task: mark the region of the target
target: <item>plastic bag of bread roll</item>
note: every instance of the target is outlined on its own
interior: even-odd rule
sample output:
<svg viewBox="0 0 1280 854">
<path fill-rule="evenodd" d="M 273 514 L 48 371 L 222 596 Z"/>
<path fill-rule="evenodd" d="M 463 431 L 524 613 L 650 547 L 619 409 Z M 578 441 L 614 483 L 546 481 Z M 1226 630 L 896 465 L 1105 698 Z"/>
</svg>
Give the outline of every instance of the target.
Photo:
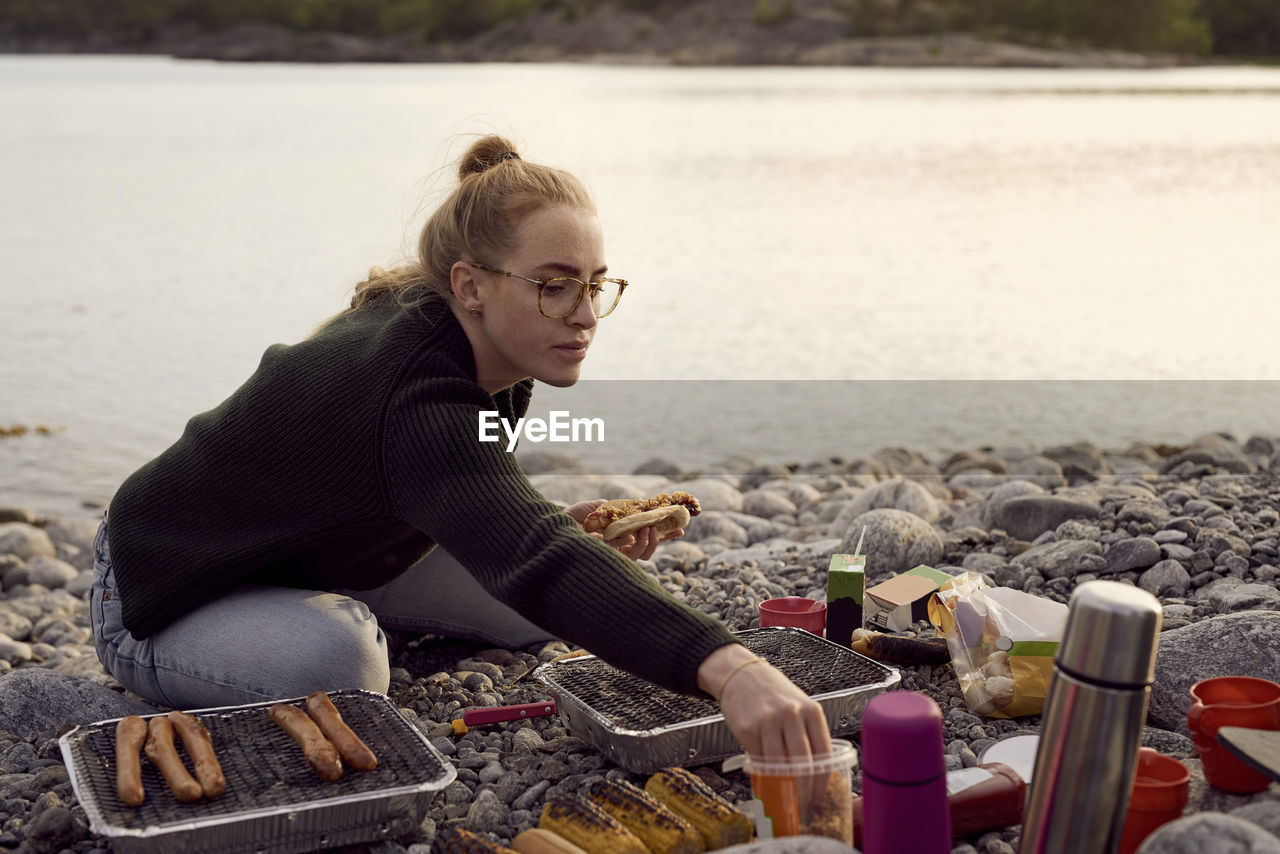
<svg viewBox="0 0 1280 854">
<path fill-rule="evenodd" d="M 965 572 L 943 585 L 929 603 L 930 620 L 944 637 L 967 704 L 974 713 L 991 717 L 1009 718 L 1042 713 L 1052 675 L 1053 661 L 1065 627 L 1068 606 L 1013 589 L 990 587 L 979 575 Z"/>
</svg>

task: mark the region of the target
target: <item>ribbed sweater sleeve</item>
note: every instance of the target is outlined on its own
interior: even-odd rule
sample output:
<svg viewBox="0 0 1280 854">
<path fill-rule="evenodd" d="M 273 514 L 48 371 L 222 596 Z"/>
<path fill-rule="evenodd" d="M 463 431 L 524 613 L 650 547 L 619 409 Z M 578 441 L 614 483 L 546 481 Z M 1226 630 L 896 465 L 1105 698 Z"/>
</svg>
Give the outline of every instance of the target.
<svg viewBox="0 0 1280 854">
<path fill-rule="evenodd" d="M 611 664 L 678 691 L 697 692 L 696 671 L 700 662 L 715 649 L 735 639 L 721 623 L 671 598 L 633 561 L 596 539 L 586 536 L 570 517 L 535 491 L 503 443 L 478 441 L 479 413 L 497 408 L 492 397 L 471 380 L 447 376 L 447 365 L 432 363 L 436 357 L 427 353 L 418 364 L 409 365 L 388 404 L 383 430 L 386 481 L 392 506 L 404 519 L 427 533 L 464 565 L 491 594 L 558 637 L 582 645 Z"/>
</svg>

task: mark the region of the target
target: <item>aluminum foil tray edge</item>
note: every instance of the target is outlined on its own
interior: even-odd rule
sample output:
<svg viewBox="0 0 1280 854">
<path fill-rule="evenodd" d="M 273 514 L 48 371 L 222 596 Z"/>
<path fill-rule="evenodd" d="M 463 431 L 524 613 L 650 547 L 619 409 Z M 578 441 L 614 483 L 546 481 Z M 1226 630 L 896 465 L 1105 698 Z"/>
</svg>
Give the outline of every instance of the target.
<svg viewBox="0 0 1280 854">
<path fill-rule="evenodd" d="M 424 773 L 412 779 L 352 792 L 342 781 L 330 785 L 315 779 L 315 787 L 302 786 L 303 792 L 323 794 L 278 805 L 235 810 L 216 815 L 201 815 L 191 808 L 216 801 L 179 806 L 175 811 L 180 817 L 183 810 L 197 814 L 137 827 L 126 826 L 110 817 L 110 811 L 121 811 L 114 789 L 113 757 L 101 755 L 86 745 L 91 736 L 101 741 L 108 730 L 113 740 L 117 718 L 79 726 L 60 737 L 59 744 L 74 792 L 87 814 L 92 832 L 110 839 L 113 851 L 123 854 L 159 854 L 179 850 L 201 854 L 234 854 L 244 852 L 302 852 L 388 838 L 413 831 L 425 815 L 432 795 L 457 778 L 456 768 L 433 747 L 419 729 L 405 719 L 386 696 L 360 689 L 329 692 L 345 718 L 380 758 L 380 769 L 420 762 Z M 412 755 L 397 755 L 389 766 L 387 735 L 365 733 L 351 715 L 351 708 L 370 707 L 390 725 L 401 749 Z M 209 724 L 262 710 L 278 702 L 303 704 L 305 697 L 189 711 Z M 235 768 L 227 765 L 232 753 L 221 743 L 217 752 L 228 778 L 228 792 L 234 784 Z M 148 800 L 173 798 L 166 790 L 158 793 L 154 769 L 147 785 Z M 300 752 L 290 758 L 311 774 Z M 109 786 L 102 781 L 104 769 L 109 769 Z M 143 757 L 144 772 L 150 763 Z M 378 769 L 364 774 L 378 775 Z"/>
<path fill-rule="evenodd" d="M 646 729 L 629 728 L 619 724 L 573 693 L 555 674 L 596 656 L 583 657 L 540 665 L 533 675 L 557 696 L 557 711 L 570 733 L 584 739 L 616 764 L 635 773 L 651 773 L 664 767 L 706 764 L 740 753 L 742 749 L 725 724 L 723 715 L 719 713 Z M 773 627 L 735 632 L 749 647 L 756 638 L 768 638 L 774 633 L 828 654 L 837 649 L 838 655 L 875 670 L 882 677 L 872 682 L 810 695 L 822 706 L 833 735 L 844 735 L 860 730 L 862 713 L 872 697 L 901 684 L 901 674 L 898 670 L 868 658 L 847 648 L 799 629 Z M 654 691 L 664 691 L 654 685 Z"/>
</svg>

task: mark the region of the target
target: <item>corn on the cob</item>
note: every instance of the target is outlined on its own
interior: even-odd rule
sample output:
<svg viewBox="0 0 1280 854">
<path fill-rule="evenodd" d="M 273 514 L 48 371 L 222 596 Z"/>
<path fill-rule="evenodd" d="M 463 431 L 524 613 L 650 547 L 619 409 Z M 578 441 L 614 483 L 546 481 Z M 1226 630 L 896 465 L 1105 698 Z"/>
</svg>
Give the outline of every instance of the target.
<svg viewBox="0 0 1280 854">
<path fill-rule="evenodd" d="M 491 841 L 473 832 L 460 827 L 450 827 L 437 835 L 431 848 L 431 854 L 519 854 L 512 849 Z"/>
<path fill-rule="evenodd" d="M 582 796 L 576 795 L 561 795 L 548 799 L 540 816 L 539 827 L 553 832 L 584 849 L 589 854 L 650 854 L 645 844 L 618 821 Z"/>
<path fill-rule="evenodd" d="M 521 854 L 586 854 L 582 848 L 553 832 L 543 828 L 529 828 L 516 835 L 512 840 L 511 847 Z"/>
<path fill-rule="evenodd" d="M 755 833 L 749 818 L 722 799 L 708 786 L 694 774 L 681 767 L 668 767 L 653 774 L 646 783 L 645 790 L 691 824 L 701 834 L 707 850 L 714 850 L 732 845 L 750 841 Z"/>
<path fill-rule="evenodd" d="M 604 779 L 591 786 L 587 798 L 615 818 L 634 834 L 655 854 L 701 854 L 706 850 L 701 834 L 689 823 L 649 794 L 626 781 Z"/>
</svg>

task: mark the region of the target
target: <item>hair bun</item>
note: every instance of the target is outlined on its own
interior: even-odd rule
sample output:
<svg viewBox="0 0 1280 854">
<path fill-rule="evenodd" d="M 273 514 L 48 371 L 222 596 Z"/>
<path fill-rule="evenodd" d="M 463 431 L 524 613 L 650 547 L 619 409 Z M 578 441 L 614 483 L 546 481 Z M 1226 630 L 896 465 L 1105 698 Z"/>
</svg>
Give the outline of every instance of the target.
<svg viewBox="0 0 1280 854">
<path fill-rule="evenodd" d="M 507 160 L 521 160 L 514 144 L 499 135 L 487 135 L 475 142 L 462 157 L 459 168 L 459 179 L 464 178 L 469 175 L 482 173 Z"/>
</svg>

